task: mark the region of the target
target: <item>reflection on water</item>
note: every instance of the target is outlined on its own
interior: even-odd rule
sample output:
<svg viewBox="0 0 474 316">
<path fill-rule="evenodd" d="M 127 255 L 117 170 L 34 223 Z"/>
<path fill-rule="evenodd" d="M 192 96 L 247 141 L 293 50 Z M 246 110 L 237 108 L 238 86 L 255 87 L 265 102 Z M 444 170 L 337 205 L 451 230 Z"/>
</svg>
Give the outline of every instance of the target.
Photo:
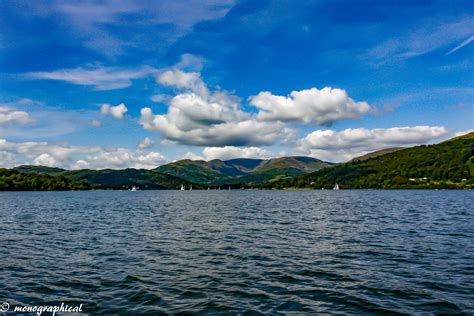
<svg viewBox="0 0 474 316">
<path fill-rule="evenodd" d="M 400 313 L 474 313 L 474 222 L 472 210 L 474 193 L 465 191 L 233 191 L 42 192 L 0 193 L 0 212 L 2 223 L 0 246 L 2 257 L 0 265 L 0 301 L 15 304 L 84 304 L 84 309 L 91 313 L 164 313 L 187 312 L 205 313 L 248 312 L 272 313 L 293 311 L 298 314 L 331 313 L 385 314 L 389 312 Z"/>
</svg>

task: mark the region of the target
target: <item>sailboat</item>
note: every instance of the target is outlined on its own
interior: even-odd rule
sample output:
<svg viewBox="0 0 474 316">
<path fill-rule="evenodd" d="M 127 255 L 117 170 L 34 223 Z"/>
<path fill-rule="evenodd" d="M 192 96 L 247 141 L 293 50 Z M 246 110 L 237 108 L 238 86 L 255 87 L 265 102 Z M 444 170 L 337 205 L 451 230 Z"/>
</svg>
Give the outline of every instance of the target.
<svg viewBox="0 0 474 316">
<path fill-rule="evenodd" d="M 185 189 L 185 188 L 183 184 L 181 185 L 181 189 L 179 190 L 184 191 Z"/>
<path fill-rule="evenodd" d="M 190 190 L 192 190 L 192 184 L 190 187 Z"/>
<path fill-rule="evenodd" d="M 338 183 L 336 182 L 334 187 L 333 190 L 339 190 L 340 189 Z"/>
<path fill-rule="evenodd" d="M 132 191 L 137 191 L 138 189 L 138 187 L 134 186 L 133 186 L 131 190 Z"/>
<path fill-rule="evenodd" d="M 208 190 L 209 192 L 210 188 L 209 186 L 207 190 Z"/>
<path fill-rule="evenodd" d="M 231 186 L 229 186 L 228 190 L 231 190 Z"/>
</svg>

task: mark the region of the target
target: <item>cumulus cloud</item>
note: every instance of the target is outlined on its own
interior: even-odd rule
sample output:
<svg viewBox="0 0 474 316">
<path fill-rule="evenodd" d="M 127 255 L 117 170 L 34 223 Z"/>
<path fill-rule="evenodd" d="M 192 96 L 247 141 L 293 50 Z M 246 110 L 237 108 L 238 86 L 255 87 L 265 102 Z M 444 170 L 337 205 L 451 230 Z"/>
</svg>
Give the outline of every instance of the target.
<svg viewBox="0 0 474 316">
<path fill-rule="evenodd" d="M 155 168 L 168 160 L 160 152 L 144 152 L 140 150 L 132 150 L 125 148 L 86 147 L 78 146 L 52 144 L 45 142 L 31 142 L 19 143 L 9 142 L 4 139 L 0 139 L 0 167 L 6 167 L 8 168 L 23 164 L 28 164 L 77 169 L 87 168 L 96 169 L 110 168 L 114 169 L 131 168 L 144 168 L 148 169 Z"/>
<path fill-rule="evenodd" d="M 46 72 L 33 72 L 27 73 L 23 76 L 28 79 L 43 80 L 49 80 L 64 81 L 73 84 L 79 85 L 92 86 L 97 90 L 111 90 L 120 89 L 128 87 L 132 84 L 132 80 L 146 77 L 157 72 L 157 69 L 149 66 L 145 66 L 138 68 L 99 67 L 81 67 L 70 69 L 63 69 Z"/>
<path fill-rule="evenodd" d="M 187 72 L 177 69 L 166 71 L 157 75 L 156 79 L 159 84 L 166 86 L 172 86 L 183 89 L 188 89 L 206 98 L 209 94 L 208 88 L 202 80 L 199 73 L 195 72 Z"/>
<path fill-rule="evenodd" d="M 189 119 L 188 117 L 160 115 L 153 115 L 151 108 L 142 108 L 140 123 L 148 130 L 156 131 L 169 140 L 182 144 L 204 146 L 223 146 L 230 145 L 237 146 L 252 145 L 256 146 L 261 145 L 269 145 L 280 139 L 290 137 L 293 133 L 292 129 L 287 128 L 281 123 L 275 123 L 271 124 L 254 120 L 248 120 L 237 122 L 227 122 L 217 123 L 210 118 L 203 118 L 198 122 L 189 121 L 190 125 L 180 123 Z M 205 119 L 208 125 L 203 124 Z"/>
<path fill-rule="evenodd" d="M 53 156 L 48 153 L 43 153 L 36 157 L 33 162 L 34 162 L 34 165 L 39 165 L 51 167 L 56 167 L 60 164 L 59 163 Z"/>
<path fill-rule="evenodd" d="M 139 143 L 138 148 L 141 149 L 147 149 L 151 148 L 154 144 L 154 141 L 147 137 L 146 137 Z"/>
<path fill-rule="evenodd" d="M 124 115 L 128 110 L 124 103 L 122 103 L 116 106 L 112 106 L 109 104 L 105 104 L 101 105 L 101 112 L 106 115 L 110 115 L 117 119 L 122 120 L 124 117 Z"/>
<path fill-rule="evenodd" d="M 227 160 L 235 158 L 268 158 L 272 156 L 271 152 L 267 150 L 257 147 L 244 147 L 227 146 L 223 147 L 206 147 L 202 153 L 205 160 L 219 159 L 223 160 Z"/>
<path fill-rule="evenodd" d="M 104 149 L 98 150 L 92 155 L 87 155 L 85 159 L 77 160 L 71 167 L 74 169 L 80 169 L 84 168 L 95 169 L 112 168 L 110 169 L 135 168 L 153 169 L 167 161 L 166 158 L 159 152 L 140 153 L 124 148 L 116 148 L 114 149 Z"/>
<path fill-rule="evenodd" d="M 183 144 L 205 146 L 227 146 L 266 145 L 271 144 L 280 139 L 285 141 L 294 134 L 293 130 L 285 127 L 283 123 L 276 123 L 260 122 L 250 114 L 241 110 L 239 98 L 224 91 L 217 90 L 211 93 L 201 78 L 199 73 L 188 73 L 174 69 L 161 74 L 157 77 L 157 82 L 164 85 L 175 87 L 183 91 L 172 98 L 168 104 L 168 113 L 155 116 L 150 108 L 141 108 L 141 114 L 140 123 L 145 129 L 158 132 L 167 140 Z"/>
<path fill-rule="evenodd" d="M 370 129 L 361 128 L 353 129 L 346 129 L 341 131 L 327 130 L 317 130 L 309 134 L 298 142 L 297 147 L 300 152 L 306 154 L 322 159 L 333 161 L 346 161 L 350 159 L 367 153 L 373 151 L 391 147 L 400 147 L 424 144 L 428 142 L 447 135 L 449 132 L 445 127 L 435 126 L 416 126 L 412 127 L 401 127 Z"/>
<path fill-rule="evenodd" d="M 13 124 L 17 123 L 20 124 L 25 124 L 33 122 L 33 120 L 27 112 L 23 111 L 18 111 L 10 107 L 4 106 L 0 106 L 0 125 Z"/>
<path fill-rule="evenodd" d="M 291 92 L 290 96 L 280 96 L 274 95 L 269 92 L 261 92 L 257 95 L 250 98 L 250 104 L 254 106 L 260 110 L 257 117 L 261 120 L 268 121 L 282 121 L 286 122 L 291 121 L 306 123 L 314 122 L 320 124 L 329 124 L 337 121 L 358 118 L 370 112 L 373 108 L 365 102 L 356 102 L 349 97 L 345 90 L 326 87 L 321 89 L 314 88 Z"/>
</svg>

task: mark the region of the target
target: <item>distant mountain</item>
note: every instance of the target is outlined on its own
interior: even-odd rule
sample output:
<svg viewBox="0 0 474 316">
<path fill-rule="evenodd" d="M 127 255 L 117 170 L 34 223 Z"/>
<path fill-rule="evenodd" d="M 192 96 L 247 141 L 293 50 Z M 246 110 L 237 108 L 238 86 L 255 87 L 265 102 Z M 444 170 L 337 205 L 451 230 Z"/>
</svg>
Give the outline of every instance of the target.
<svg viewBox="0 0 474 316">
<path fill-rule="evenodd" d="M 40 166 L 23 165 L 13 169 L 17 172 L 39 175 L 59 176 L 70 181 L 78 182 L 97 189 L 126 189 L 136 185 L 143 189 L 178 189 L 182 184 L 188 187 L 192 185 L 196 188 L 211 186 L 236 184 L 251 185 L 288 177 L 294 177 L 332 165 L 333 164 L 309 157 L 285 157 L 265 160 L 261 159 L 235 159 L 224 161 L 216 159 L 211 161 L 189 160 L 182 160 L 161 166 L 153 170 L 137 169 L 111 170 L 113 169 L 95 170 L 86 169 L 80 170 L 69 170 Z"/>
<path fill-rule="evenodd" d="M 43 174 L 47 174 L 51 175 L 58 174 L 68 171 L 67 170 L 59 168 L 42 166 L 24 165 L 16 167 L 14 169 L 20 172 L 26 173 Z"/>
<path fill-rule="evenodd" d="M 234 166 L 228 165 L 220 160 L 203 161 L 201 160 L 181 160 L 176 162 L 170 163 L 159 167 L 153 170 L 161 173 L 187 180 L 188 181 L 196 183 L 209 184 L 230 179 L 239 176 L 246 174 Z"/>
<path fill-rule="evenodd" d="M 137 169 L 111 170 L 113 169 L 95 170 L 86 169 L 78 170 L 66 170 L 58 168 L 52 168 L 41 166 L 19 166 L 14 169 L 24 173 L 43 174 L 61 176 L 72 181 L 84 183 L 97 189 L 127 189 L 133 186 L 138 186 L 142 189 L 177 189 L 183 184 L 188 186 L 192 184 L 187 181 L 170 175 L 157 172 L 151 170 Z"/>
<path fill-rule="evenodd" d="M 406 148 L 404 147 L 396 147 L 392 148 L 388 148 L 371 152 L 366 154 L 352 159 L 352 161 L 363 161 L 368 159 L 373 158 L 390 153 L 395 152 Z"/>
<path fill-rule="evenodd" d="M 434 145 L 425 145 L 408 148 L 362 160 L 358 160 L 324 169 L 308 174 L 290 179 L 284 179 L 266 183 L 261 187 L 270 188 L 290 188 L 294 187 L 319 188 L 332 188 L 337 181 L 341 188 L 376 188 L 380 189 L 401 188 L 474 188 L 474 132 Z"/>
<path fill-rule="evenodd" d="M 351 188 L 375 188 L 379 189 L 406 188 L 474 188 L 474 132 L 434 145 L 426 145 L 409 148 L 389 148 L 364 155 L 344 164 L 335 164 L 308 157 L 285 157 L 269 159 L 249 159 L 243 158 L 227 160 L 181 160 L 164 165 L 152 170 L 136 169 L 114 170 L 69 170 L 39 166 L 19 166 L 14 170 L 0 169 L 0 190 L 11 189 L 15 187 L 26 189 L 82 189 L 86 188 L 123 189 L 138 186 L 143 189 L 178 189 L 182 184 L 199 188 L 230 185 L 238 187 L 287 188 L 332 188 L 336 182 L 344 189 Z"/>
<path fill-rule="evenodd" d="M 248 159 L 242 158 L 223 161 L 217 159 L 209 161 L 195 160 L 182 160 L 164 165 L 154 169 L 156 171 L 184 179 L 191 182 L 207 185 L 215 185 L 245 183 L 257 184 L 281 178 L 294 177 L 330 166 L 335 164 L 308 157 L 282 157 L 264 160 L 265 159 Z"/>
</svg>

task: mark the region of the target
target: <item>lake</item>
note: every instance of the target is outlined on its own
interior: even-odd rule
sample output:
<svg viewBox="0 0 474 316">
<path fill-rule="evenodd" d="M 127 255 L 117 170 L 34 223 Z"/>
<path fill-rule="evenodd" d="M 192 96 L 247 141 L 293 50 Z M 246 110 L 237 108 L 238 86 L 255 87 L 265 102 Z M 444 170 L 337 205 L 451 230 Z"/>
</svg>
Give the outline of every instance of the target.
<svg viewBox="0 0 474 316">
<path fill-rule="evenodd" d="M 341 314 L 474 314 L 474 191 L 242 191 L 136 191 L 40 192 L 0 192 L 0 208 L 1 222 L 0 301 L 15 305 L 83 304 L 85 312 L 96 314 L 151 314 L 183 312 L 201 314 L 267 314 L 286 313 L 314 315 L 318 313 Z"/>
</svg>

